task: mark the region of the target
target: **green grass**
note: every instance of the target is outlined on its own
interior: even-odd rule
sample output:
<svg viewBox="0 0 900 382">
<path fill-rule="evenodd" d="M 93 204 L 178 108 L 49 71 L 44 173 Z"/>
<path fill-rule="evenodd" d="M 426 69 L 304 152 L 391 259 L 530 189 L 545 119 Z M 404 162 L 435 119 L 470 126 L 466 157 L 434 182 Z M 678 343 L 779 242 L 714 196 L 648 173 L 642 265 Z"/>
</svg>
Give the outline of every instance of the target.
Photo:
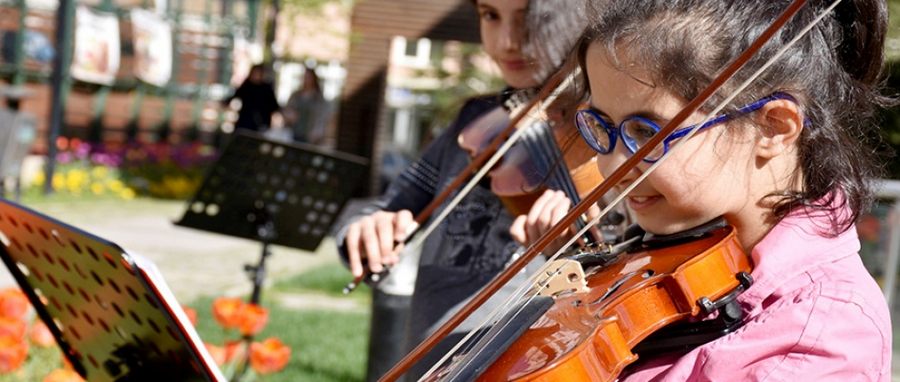
<svg viewBox="0 0 900 382">
<path fill-rule="evenodd" d="M 352 298 L 357 299 L 370 300 L 371 292 L 368 286 L 365 284 L 360 285 L 353 293 L 345 296 L 342 291 L 346 284 L 352 280 L 352 275 L 342 264 L 335 263 L 333 264 L 326 264 L 292 277 L 276 282 L 272 287 L 273 292 L 294 293 L 303 293 L 314 292 L 321 293 L 340 298 Z"/>
</svg>

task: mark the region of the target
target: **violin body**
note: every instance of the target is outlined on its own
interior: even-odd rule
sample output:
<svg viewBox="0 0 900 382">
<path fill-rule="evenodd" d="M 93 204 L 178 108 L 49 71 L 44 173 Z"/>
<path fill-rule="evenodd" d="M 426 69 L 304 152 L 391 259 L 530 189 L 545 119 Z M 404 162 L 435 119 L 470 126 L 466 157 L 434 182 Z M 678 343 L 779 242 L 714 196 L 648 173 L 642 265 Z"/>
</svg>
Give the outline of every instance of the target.
<svg viewBox="0 0 900 382">
<path fill-rule="evenodd" d="M 731 293 L 742 285 L 735 276 L 751 270 L 750 260 L 737 241 L 733 227 L 727 226 L 715 230 L 701 239 L 660 249 L 620 255 L 619 259 L 599 269 L 589 270 L 586 275 L 588 291 L 556 296 L 553 306 L 527 329 L 478 378 L 484 381 L 548 381 L 571 380 L 614 381 L 626 366 L 636 361 L 638 357 L 633 351 L 636 345 L 653 333 L 672 323 L 690 318 L 701 318 L 707 314 L 699 302 L 704 298 L 715 301 Z"/>
<path fill-rule="evenodd" d="M 542 118 L 524 118 L 516 129 L 527 129 L 525 136 L 505 153 L 502 159 L 489 172 L 491 189 L 513 216 L 527 214 L 536 199 L 548 188 L 563 190 L 575 203 L 604 179 L 596 163 L 596 154 L 579 136 L 576 129 L 563 122 L 571 120 L 550 114 Z M 458 137 L 458 144 L 473 157 L 485 150 L 489 143 L 510 124 L 510 113 L 502 107 L 498 107 L 473 121 Z"/>
</svg>

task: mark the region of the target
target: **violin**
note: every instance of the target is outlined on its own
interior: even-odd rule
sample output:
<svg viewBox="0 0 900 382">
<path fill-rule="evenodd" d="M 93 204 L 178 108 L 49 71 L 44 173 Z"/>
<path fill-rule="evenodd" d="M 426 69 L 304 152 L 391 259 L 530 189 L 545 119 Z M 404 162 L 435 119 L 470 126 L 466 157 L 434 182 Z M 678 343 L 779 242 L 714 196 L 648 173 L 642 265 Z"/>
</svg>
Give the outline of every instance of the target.
<svg viewBox="0 0 900 382">
<path fill-rule="evenodd" d="M 615 378 L 625 365 L 636 359 L 628 346 L 646 337 L 648 332 L 660 329 L 675 320 L 700 313 L 699 306 L 708 305 L 693 298 L 704 296 L 711 300 L 721 298 L 720 293 L 741 283 L 733 272 L 749 272 L 749 266 L 733 253 L 739 246 L 730 239 L 724 257 L 687 257 L 670 272 L 671 276 L 650 288 L 628 289 L 616 284 L 643 285 L 633 277 L 616 278 L 617 273 L 609 274 L 613 283 L 602 282 L 594 286 L 602 292 L 622 290 L 621 299 L 640 297 L 637 304 L 652 307 L 645 310 L 647 317 L 628 315 L 637 311 L 623 310 L 624 302 L 611 305 L 604 303 L 599 305 L 617 307 L 608 312 L 595 307 L 584 308 L 584 304 L 596 303 L 590 299 L 568 300 L 569 304 L 556 305 L 550 295 L 527 300 L 525 305 L 512 311 L 544 318 L 553 311 L 555 315 L 546 318 L 548 326 L 530 326 L 529 329 L 542 329 L 543 333 L 536 338 L 536 351 L 552 351 L 547 354 L 534 354 L 535 358 L 505 358 L 497 360 L 498 366 L 497 372 L 504 375 L 489 374 L 491 378 L 506 380 L 513 378 L 524 380 L 541 380 L 587 378 L 596 377 L 601 380 Z M 579 203 L 467 303 L 379 380 L 394 381 L 482 305 L 517 273 L 549 246 L 589 209 L 616 185 L 668 136 L 712 97 L 715 92 L 749 62 L 753 57 L 805 4 L 807 0 L 795 0 L 734 60 L 728 65 L 674 117 Z M 728 285 L 714 283 L 723 276 L 711 277 L 708 284 L 702 270 L 692 266 L 701 263 L 733 264 L 724 267 Z M 562 327 L 556 323 L 566 323 L 566 327 L 577 327 L 578 317 L 589 320 L 581 327 L 592 329 L 582 334 L 556 331 Z M 652 276 L 629 260 L 617 272 L 628 269 L 628 275 Z M 568 335 L 579 338 L 576 346 L 564 341 L 548 342 L 548 338 L 559 339 Z M 649 293 L 659 289 L 675 292 L 670 299 Z M 678 307 L 673 315 L 658 317 L 652 312 Z M 542 306 L 565 307 L 569 313 L 558 313 Z M 716 113 L 730 101 L 727 96 L 709 115 Z M 653 264 L 653 257 L 642 256 L 642 265 Z M 625 189 L 616 200 L 621 200 L 638 182 Z M 565 344 L 569 351 L 557 351 L 552 347 Z M 506 340 L 515 343 L 519 333 L 514 332 Z M 607 314 L 599 317 L 583 314 L 591 311 Z M 548 301 L 535 308 L 529 301 Z M 553 262 L 562 250 L 549 258 Z M 552 354 L 570 354 L 575 355 L 559 357 Z M 562 268 L 548 269 L 551 274 Z M 700 281 L 695 287 L 689 280 Z M 583 291 L 582 296 L 596 296 Z M 608 205 L 600 216 L 612 208 Z M 696 129 L 684 137 L 689 139 Z M 540 374 L 521 374 L 527 371 Z M 548 343 L 548 349 L 539 345 Z M 559 368 L 551 374 L 550 368 Z M 588 348 L 593 350 L 570 351 Z M 733 229 L 726 236 L 735 234 Z M 654 273 L 661 270 L 650 268 Z M 759 72 L 746 81 L 751 81 Z"/>
<path fill-rule="evenodd" d="M 430 378 L 446 381 L 527 381 L 574 380 L 613 381 L 625 367 L 638 359 L 639 355 L 687 349 L 731 332 L 741 325 L 741 312 L 736 296 L 751 285 L 751 261 L 741 248 L 733 227 L 720 220 L 684 233 L 629 241 L 615 250 L 589 254 L 582 251 L 548 268 L 557 270 L 551 275 L 538 281 L 533 292 L 534 297 L 520 304 L 490 329 L 478 345 Z M 673 323 L 708 315 L 719 312 L 715 319 L 677 326 L 667 332 Z M 583 272 L 582 265 L 593 264 Z"/>
<path fill-rule="evenodd" d="M 603 177 L 596 163 L 595 153 L 579 136 L 576 129 L 563 122 L 572 120 L 551 111 L 545 118 L 531 119 L 516 128 L 528 130 L 523 136 L 488 173 L 492 192 L 499 197 L 505 208 L 514 216 L 526 214 L 537 199 L 547 189 L 562 190 L 574 204 L 603 181 Z M 476 120 L 464 129 L 458 137 L 458 145 L 474 157 L 480 154 L 496 136 L 510 125 L 509 113 L 505 107 L 497 107 Z"/>
<path fill-rule="evenodd" d="M 550 77 L 545 85 L 536 96 L 528 98 L 523 106 L 517 108 L 511 117 L 499 109 L 477 119 L 470 134 L 489 138 L 477 140 L 478 144 L 468 145 L 471 154 L 477 152 L 466 167 L 425 207 L 414 217 L 415 229 L 405 234 L 405 239 L 394 243 L 395 247 L 401 244 L 408 244 L 407 248 L 416 247 L 424 240 L 462 199 L 483 177 L 489 169 L 494 169 L 494 164 L 527 132 L 534 132 L 519 126 L 540 126 L 539 120 L 533 118 L 535 111 L 543 110 L 544 105 L 551 105 L 573 83 L 576 73 L 561 71 Z M 504 204 L 511 207 L 514 214 L 525 213 L 540 193 L 530 187 L 527 183 L 503 182 L 503 184 L 517 184 L 514 192 L 505 199 Z M 361 276 L 355 278 L 342 289 L 344 294 L 351 293 L 362 281 L 373 285 L 381 280 L 389 270 L 385 268 L 382 272 L 374 273 L 367 271 Z M 578 168 L 585 169 L 584 173 L 566 174 L 568 178 L 581 180 L 581 190 L 588 191 L 592 188 L 586 185 L 583 179 L 588 178 L 595 182 L 602 181 L 602 177 L 590 176 L 590 167 L 598 167 L 585 164 Z M 586 155 L 587 145 L 574 135 L 574 129 L 570 129 L 569 142 L 580 142 L 582 147 L 579 151 L 580 155 L 569 155 L 567 162 Z M 425 228 L 424 226 L 441 205 L 444 209 L 433 218 Z M 526 199 L 516 198 L 517 191 L 529 195 Z M 571 193 L 570 200 L 578 200 L 576 193 Z M 545 174 L 548 172 L 522 172 L 529 174 Z M 613 225 L 620 223 L 623 219 L 612 220 Z M 412 239 L 418 232 L 418 243 Z M 452 199 L 451 196 L 456 190 L 460 190 Z M 569 180 L 569 189 L 574 189 Z M 579 227 L 583 225 L 579 218 Z M 476 141 L 470 138 L 468 142 Z M 599 175 L 599 169 L 594 173 Z"/>
</svg>

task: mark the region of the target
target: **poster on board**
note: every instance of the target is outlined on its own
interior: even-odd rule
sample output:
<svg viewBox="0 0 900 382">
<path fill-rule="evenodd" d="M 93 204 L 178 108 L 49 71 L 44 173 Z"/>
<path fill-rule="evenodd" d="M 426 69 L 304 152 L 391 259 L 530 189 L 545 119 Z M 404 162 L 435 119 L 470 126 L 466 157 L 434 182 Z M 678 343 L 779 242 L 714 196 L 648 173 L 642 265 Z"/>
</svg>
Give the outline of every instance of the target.
<svg viewBox="0 0 900 382">
<path fill-rule="evenodd" d="M 79 7 L 76 14 L 75 42 L 71 72 L 73 78 L 87 82 L 107 85 L 111 85 L 114 81 L 119 67 L 120 57 L 119 23 L 115 14 L 94 11 L 86 7 Z"/>
<path fill-rule="evenodd" d="M 165 19 L 153 12 L 141 9 L 132 9 L 131 16 L 134 38 L 135 76 L 146 83 L 160 87 L 164 86 L 169 82 L 172 71 L 172 31 L 171 26 Z"/>
</svg>

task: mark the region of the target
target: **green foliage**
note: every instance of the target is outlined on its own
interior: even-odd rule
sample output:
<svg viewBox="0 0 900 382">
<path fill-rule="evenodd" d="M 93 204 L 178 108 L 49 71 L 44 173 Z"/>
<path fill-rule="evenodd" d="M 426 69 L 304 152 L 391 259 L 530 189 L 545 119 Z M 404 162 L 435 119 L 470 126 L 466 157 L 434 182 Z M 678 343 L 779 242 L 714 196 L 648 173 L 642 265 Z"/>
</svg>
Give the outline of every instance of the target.
<svg viewBox="0 0 900 382">
<path fill-rule="evenodd" d="M 319 11 L 324 4 L 333 3 L 352 3 L 352 1 L 344 0 L 283 0 L 285 10 L 292 12 L 314 13 Z"/>
<path fill-rule="evenodd" d="M 461 44 L 460 54 L 461 58 L 461 70 L 459 74 L 452 74 L 442 69 L 439 63 L 441 56 L 433 57 L 433 61 L 437 61 L 434 66 L 438 69 L 437 76 L 444 85 L 426 93 L 432 98 L 429 107 L 432 118 L 431 123 L 432 128 L 442 128 L 448 126 L 452 121 L 465 101 L 471 97 L 497 91 L 505 86 L 502 78 L 482 70 L 475 65 L 474 61 L 481 52 L 480 44 Z"/>
<path fill-rule="evenodd" d="M 889 14 L 889 24 L 887 45 L 886 52 L 888 58 L 895 61 L 900 59 L 900 0 L 891 0 L 888 2 Z"/>
</svg>

